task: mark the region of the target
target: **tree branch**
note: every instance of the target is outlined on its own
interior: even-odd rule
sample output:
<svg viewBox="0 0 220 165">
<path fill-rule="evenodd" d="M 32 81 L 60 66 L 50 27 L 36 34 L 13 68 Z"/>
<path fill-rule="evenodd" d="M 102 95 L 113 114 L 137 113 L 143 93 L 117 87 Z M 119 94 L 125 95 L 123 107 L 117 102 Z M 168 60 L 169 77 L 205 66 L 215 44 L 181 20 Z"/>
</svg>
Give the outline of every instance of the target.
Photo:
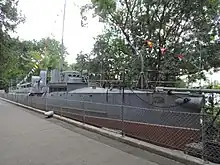
<svg viewBox="0 0 220 165">
<path fill-rule="evenodd" d="M 133 43 L 136 48 L 136 46 L 138 44 L 136 44 L 134 32 L 134 27 L 133 14 L 137 1 L 137 0 L 134 1 L 133 5 L 130 5 L 130 7 L 127 0 L 125 0 L 125 2 L 128 14 L 127 16 L 129 15 L 130 17 L 131 28 L 130 26 L 131 33 L 133 40 L 134 43 Z M 127 19 L 128 20 L 129 17 L 127 17 Z"/>
</svg>

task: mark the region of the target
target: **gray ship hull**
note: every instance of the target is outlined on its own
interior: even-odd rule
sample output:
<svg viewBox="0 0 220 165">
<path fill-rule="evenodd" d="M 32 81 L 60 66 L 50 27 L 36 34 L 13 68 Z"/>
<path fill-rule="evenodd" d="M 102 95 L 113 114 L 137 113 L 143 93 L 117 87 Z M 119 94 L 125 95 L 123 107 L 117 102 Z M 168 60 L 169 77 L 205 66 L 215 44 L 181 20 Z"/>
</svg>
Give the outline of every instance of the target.
<svg viewBox="0 0 220 165">
<path fill-rule="evenodd" d="M 181 94 L 169 95 L 165 92 L 157 92 L 135 91 L 125 90 L 123 108 L 124 120 L 153 124 L 170 126 L 192 128 L 200 128 L 200 120 L 197 113 L 200 113 L 202 104 L 204 100 L 202 96 L 191 96 L 187 94 Z M 80 89 L 69 92 L 55 92 L 49 93 L 43 97 L 47 97 L 47 105 L 67 107 L 65 111 L 70 111 L 78 110 L 77 113 L 82 109 L 86 109 L 88 114 L 97 117 L 105 117 L 115 119 L 121 119 L 122 109 L 122 94 L 120 90 L 114 90 L 110 91 L 107 89 L 98 88 L 93 90 L 92 88 L 83 88 L 85 89 Z M 186 103 L 179 103 L 178 105 L 178 100 L 183 100 L 186 98 L 190 99 L 190 101 Z M 188 122 L 189 119 L 192 122 Z"/>
<path fill-rule="evenodd" d="M 127 93 L 130 91 L 125 91 L 125 99 L 124 106 L 122 106 L 122 94 L 116 91 L 112 91 L 108 93 L 93 93 L 87 88 L 87 93 L 83 92 L 85 90 L 75 90 L 71 92 L 55 92 L 49 93 L 40 97 L 36 96 L 30 96 L 22 94 L 18 95 L 10 95 L 9 99 L 46 111 L 53 110 L 56 114 L 99 127 L 103 127 L 118 130 L 123 130 L 124 134 L 152 143 L 166 147 L 181 150 L 185 150 L 185 145 L 192 142 L 196 142 L 200 140 L 200 115 L 196 113 L 189 113 L 190 109 L 190 104 L 185 107 L 175 104 L 175 100 L 181 97 L 189 97 L 189 95 L 184 94 L 172 95 L 162 94 L 163 92 L 147 94 L 145 92 L 135 91 L 135 93 Z M 160 97 L 164 97 L 166 105 L 161 102 L 153 102 L 153 97 Z M 148 102 L 136 98 L 137 92 L 139 97 L 145 98 Z M 170 105 L 166 104 L 170 101 Z M 202 98 L 194 96 L 196 98 Z M 148 97 L 150 97 L 148 101 Z"/>
</svg>

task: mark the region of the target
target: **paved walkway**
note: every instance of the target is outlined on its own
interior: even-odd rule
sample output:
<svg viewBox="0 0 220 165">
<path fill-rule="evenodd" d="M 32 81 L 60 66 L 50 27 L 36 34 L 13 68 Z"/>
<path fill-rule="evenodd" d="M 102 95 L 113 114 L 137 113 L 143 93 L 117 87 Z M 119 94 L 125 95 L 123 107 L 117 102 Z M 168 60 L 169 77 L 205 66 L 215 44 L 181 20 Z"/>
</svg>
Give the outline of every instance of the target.
<svg viewBox="0 0 220 165">
<path fill-rule="evenodd" d="M 41 115 L 5 102 L 0 99 L 0 165 L 179 165 L 181 164 L 173 161 L 151 153 L 130 146 L 87 131 L 73 126 L 55 119 L 46 119 Z"/>
</svg>

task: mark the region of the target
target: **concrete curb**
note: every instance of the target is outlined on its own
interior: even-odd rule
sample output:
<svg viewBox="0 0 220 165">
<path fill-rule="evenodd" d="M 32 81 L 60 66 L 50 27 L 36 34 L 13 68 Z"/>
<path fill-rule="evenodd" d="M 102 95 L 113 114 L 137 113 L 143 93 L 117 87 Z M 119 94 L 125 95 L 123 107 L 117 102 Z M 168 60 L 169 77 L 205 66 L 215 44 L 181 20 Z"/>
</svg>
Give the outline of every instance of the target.
<svg viewBox="0 0 220 165">
<path fill-rule="evenodd" d="M 204 161 L 195 157 L 190 156 L 185 154 L 181 151 L 168 149 L 163 147 L 158 146 L 142 141 L 132 138 L 120 135 L 120 134 L 112 132 L 99 128 L 86 124 L 80 122 L 64 117 L 60 116 L 55 114 L 54 117 L 58 119 L 69 123 L 81 128 L 97 133 L 115 140 L 128 144 L 135 147 L 140 148 L 147 151 L 163 156 L 176 161 L 182 163 L 189 165 L 204 165 Z M 44 114 L 45 111 L 44 111 L 28 106 L 9 100 L 0 97 L 0 99 L 27 109 L 29 109 L 39 113 Z M 212 163 L 208 163 L 211 165 L 216 165 L 218 164 Z"/>
</svg>

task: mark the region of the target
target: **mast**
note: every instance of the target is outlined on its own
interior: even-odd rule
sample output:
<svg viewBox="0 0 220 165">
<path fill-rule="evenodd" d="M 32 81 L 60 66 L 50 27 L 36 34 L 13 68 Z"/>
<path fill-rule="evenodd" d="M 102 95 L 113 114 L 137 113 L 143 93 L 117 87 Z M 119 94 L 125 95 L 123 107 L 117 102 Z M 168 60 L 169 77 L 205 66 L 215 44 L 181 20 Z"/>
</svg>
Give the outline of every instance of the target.
<svg viewBox="0 0 220 165">
<path fill-rule="evenodd" d="M 67 0 L 64 0 L 64 7 L 63 16 L 62 31 L 61 46 L 61 51 L 60 66 L 60 72 L 62 76 L 63 67 L 64 59 L 63 55 L 64 57 L 64 36 L 65 22 L 66 8 L 66 4 Z"/>
</svg>

